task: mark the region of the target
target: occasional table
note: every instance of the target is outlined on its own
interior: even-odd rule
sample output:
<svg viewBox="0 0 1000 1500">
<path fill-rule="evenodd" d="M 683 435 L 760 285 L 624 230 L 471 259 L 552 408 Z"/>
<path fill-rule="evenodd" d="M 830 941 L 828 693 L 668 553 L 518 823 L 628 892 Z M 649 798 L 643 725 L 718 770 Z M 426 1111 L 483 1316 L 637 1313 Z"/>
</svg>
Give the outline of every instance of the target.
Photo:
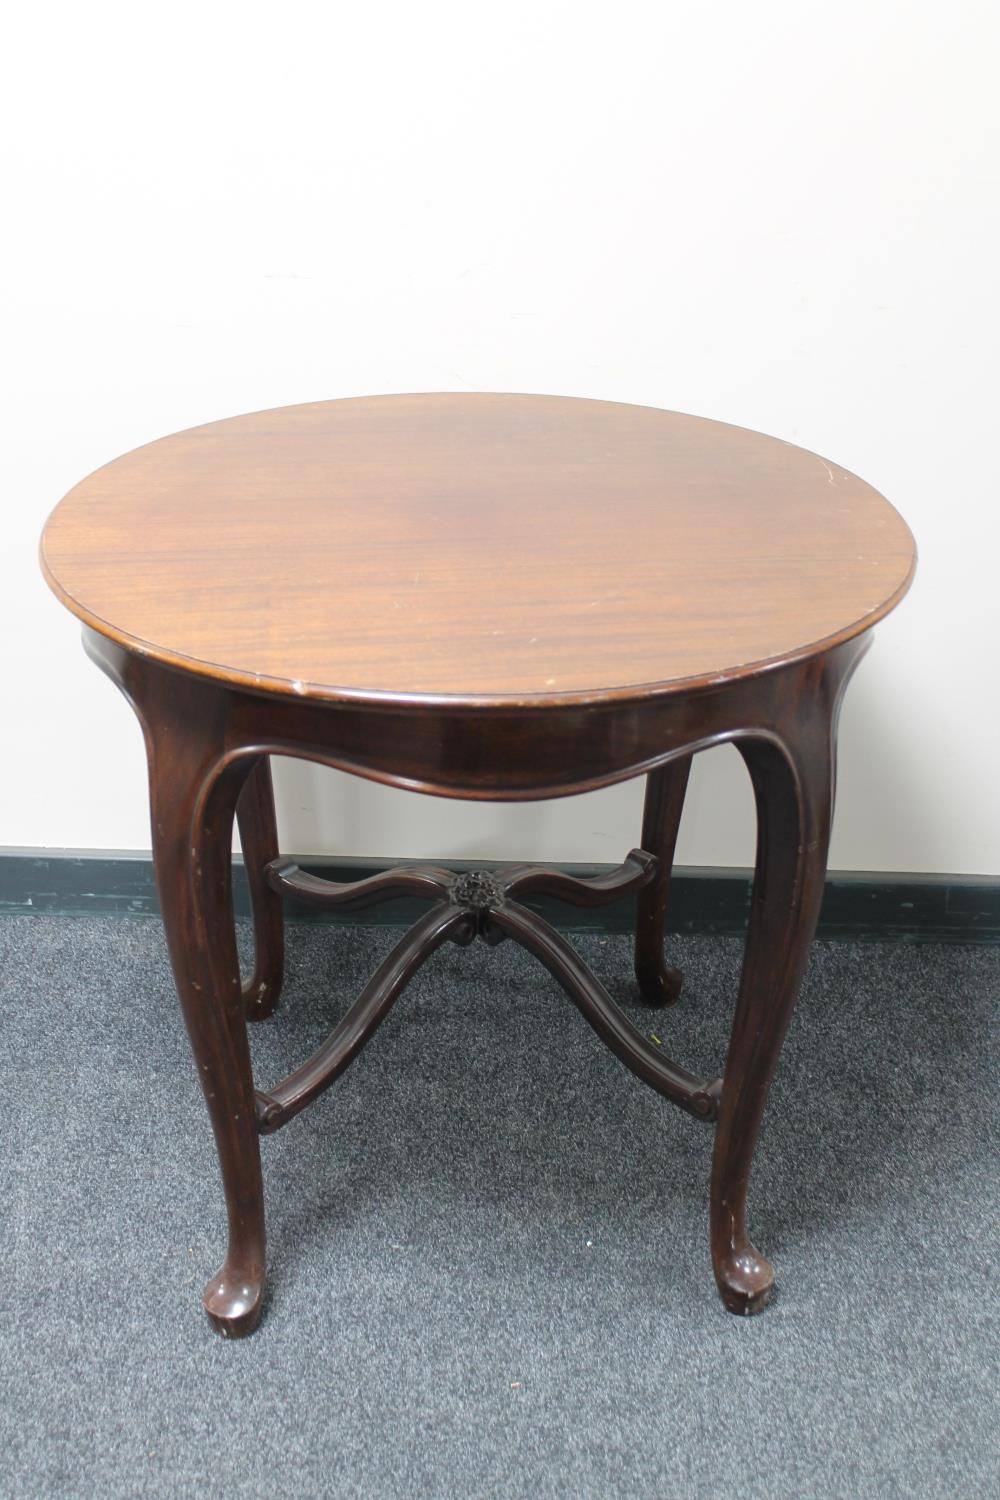
<svg viewBox="0 0 1000 1500">
<path fill-rule="evenodd" d="M 836 724 L 843 691 L 877 624 L 905 594 L 916 564 L 913 537 L 895 510 L 861 479 L 805 450 L 740 428 L 651 408 L 578 399 L 444 393 L 342 400 L 255 413 L 185 431 L 130 452 L 83 480 L 56 508 L 42 537 L 42 568 L 57 597 L 84 622 L 84 648 L 130 699 L 146 735 L 155 871 L 176 985 L 216 1140 L 228 1215 L 228 1252 L 203 1301 L 220 1332 L 246 1335 L 260 1320 L 266 1274 L 260 1137 L 281 1128 L 327 1088 L 367 1044 L 421 963 L 442 944 L 514 940 L 535 954 L 617 1057 L 655 1091 L 716 1130 L 710 1189 L 710 1245 L 719 1294 L 732 1312 L 755 1313 L 772 1292 L 773 1268 L 747 1236 L 747 1186 L 765 1101 L 807 958 L 823 891 L 833 799 Z M 384 783 L 458 799 L 517 801 L 565 796 L 644 774 L 647 783 L 640 843 L 613 873 L 588 881 L 533 864 L 468 875 L 418 863 L 347 884 L 320 880 L 279 856 L 268 756 L 303 757 Z M 636 905 L 635 971 L 640 994 L 653 1007 L 675 1001 L 682 977 L 664 958 L 664 924 L 674 847 L 692 755 L 727 741 L 739 749 L 752 779 L 758 822 L 756 869 L 742 974 L 723 1076 L 699 1078 L 665 1056 L 620 1010 L 564 937 L 524 902 L 540 893 L 593 908 L 632 895 Z M 284 895 L 347 910 L 406 894 L 427 899 L 427 913 L 399 940 L 325 1043 L 285 1079 L 254 1086 L 246 1024 L 271 1015 L 282 985 Z M 254 907 L 255 971 L 241 981 L 231 904 L 231 840 L 237 820 Z"/>
</svg>

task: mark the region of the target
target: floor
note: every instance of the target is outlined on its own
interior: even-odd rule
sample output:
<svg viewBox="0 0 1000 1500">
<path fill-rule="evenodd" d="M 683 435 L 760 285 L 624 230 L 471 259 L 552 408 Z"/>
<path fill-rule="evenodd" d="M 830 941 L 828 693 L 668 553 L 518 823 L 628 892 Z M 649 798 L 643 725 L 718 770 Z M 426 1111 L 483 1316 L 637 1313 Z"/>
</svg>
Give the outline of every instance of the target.
<svg viewBox="0 0 1000 1500">
<path fill-rule="evenodd" d="M 511 946 L 439 952 L 363 1056 L 324 1099 L 264 1146 L 270 1241 L 271 1297 L 259 1334 L 238 1344 L 214 1336 L 200 1309 L 199 1289 L 219 1261 L 224 1223 L 209 1134 L 156 920 L 32 917 L 0 921 L 2 1155 L 0 1159 L 0 1496 L 434 1497 L 824 1497 L 994 1497 L 1000 1490 L 997 1250 L 998 1169 L 997 1026 L 1000 948 L 818 944 L 775 1086 L 752 1188 L 752 1230 L 778 1269 L 778 1296 L 763 1316 L 740 1321 L 718 1304 L 707 1255 L 706 1189 L 712 1131 L 667 1106 L 608 1055 L 542 969 Z M 390 930 L 292 926 L 287 993 L 275 1019 L 253 1030 L 260 1083 L 287 1072 L 320 1040 L 391 941 Z M 634 1004 L 626 939 L 585 937 L 579 947 L 631 1014 L 692 1069 L 708 1071 L 721 1064 L 740 951 L 731 939 L 677 938 L 669 953 L 688 975 L 680 1006 L 654 1014 Z"/>
</svg>

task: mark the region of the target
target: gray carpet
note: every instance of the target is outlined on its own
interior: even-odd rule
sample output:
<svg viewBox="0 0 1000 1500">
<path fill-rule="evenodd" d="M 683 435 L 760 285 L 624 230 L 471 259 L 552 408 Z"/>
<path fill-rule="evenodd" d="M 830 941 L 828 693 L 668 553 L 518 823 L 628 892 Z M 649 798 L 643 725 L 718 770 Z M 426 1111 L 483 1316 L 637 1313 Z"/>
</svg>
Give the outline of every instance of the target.
<svg viewBox="0 0 1000 1500">
<path fill-rule="evenodd" d="M 209 1135 L 156 921 L 13 917 L 0 923 L 3 1280 L 0 1289 L 0 1496 L 467 1497 L 994 1497 L 1000 1490 L 998 1451 L 996 1010 L 1000 991 L 1000 948 L 818 945 L 772 1099 L 752 1191 L 752 1229 L 778 1268 L 778 1298 L 761 1317 L 740 1321 L 721 1310 L 710 1275 L 705 1222 L 711 1131 L 668 1107 L 611 1059 L 543 971 L 511 946 L 439 952 L 362 1058 L 321 1103 L 264 1145 L 272 1289 L 263 1327 L 249 1342 L 227 1343 L 210 1333 L 198 1296 L 221 1254 L 223 1218 Z M 375 965 L 388 931 L 292 928 L 288 987 L 279 1016 L 253 1032 L 259 1080 L 275 1079 L 306 1055 Z M 680 1007 L 658 1016 L 634 1009 L 687 1065 L 711 1071 L 720 1061 L 738 966 L 737 943 L 689 938 L 672 946 L 688 977 Z M 626 940 L 586 938 L 579 945 L 614 992 L 630 1004 Z"/>
</svg>

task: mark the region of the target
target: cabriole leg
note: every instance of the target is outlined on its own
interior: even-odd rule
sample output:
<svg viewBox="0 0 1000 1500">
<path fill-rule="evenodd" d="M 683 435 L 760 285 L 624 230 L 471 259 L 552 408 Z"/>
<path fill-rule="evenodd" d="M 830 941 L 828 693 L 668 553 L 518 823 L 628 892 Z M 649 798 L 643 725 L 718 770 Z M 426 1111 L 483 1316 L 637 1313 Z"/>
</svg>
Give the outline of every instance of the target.
<svg viewBox="0 0 1000 1500">
<path fill-rule="evenodd" d="M 683 977 L 680 971 L 666 962 L 664 954 L 664 934 L 667 903 L 677 838 L 691 766 L 691 756 L 685 756 L 647 774 L 641 841 L 642 849 L 656 856 L 659 865 L 656 879 L 638 894 L 636 912 L 635 971 L 641 996 L 649 1005 L 658 1007 L 674 1003 L 680 993 Z"/>
<path fill-rule="evenodd" d="M 713 1161 L 710 1198 L 712 1258 L 719 1291 L 728 1310 L 747 1315 L 758 1311 L 769 1301 L 775 1276 L 771 1265 L 757 1250 L 747 1234 L 747 1186 L 767 1096 L 804 971 L 822 900 L 831 817 L 833 780 L 833 722 L 816 708 L 814 721 L 787 736 L 784 750 L 771 740 L 745 740 L 740 746 L 754 786 L 758 825 L 756 869 L 743 968 L 723 1084 Z"/>
<path fill-rule="evenodd" d="M 241 790 L 237 804 L 236 815 L 252 907 L 254 938 L 254 971 L 243 988 L 244 1009 L 248 1021 L 263 1020 L 272 1014 L 280 995 L 284 969 L 284 921 L 281 895 L 266 881 L 265 869 L 279 854 L 271 772 L 268 758 L 262 757 L 256 761 Z"/>
<path fill-rule="evenodd" d="M 246 767 L 214 776 L 222 742 L 223 705 L 202 689 L 190 690 L 174 673 L 169 684 L 150 684 L 143 710 L 149 758 L 154 861 L 162 913 L 178 995 L 216 1140 L 228 1218 L 228 1249 L 223 1265 L 204 1290 L 203 1302 L 213 1325 L 226 1336 L 250 1334 L 260 1320 L 264 1284 L 265 1240 L 262 1180 L 253 1086 L 231 902 L 231 843 L 235 806 Z"/>
</svg>

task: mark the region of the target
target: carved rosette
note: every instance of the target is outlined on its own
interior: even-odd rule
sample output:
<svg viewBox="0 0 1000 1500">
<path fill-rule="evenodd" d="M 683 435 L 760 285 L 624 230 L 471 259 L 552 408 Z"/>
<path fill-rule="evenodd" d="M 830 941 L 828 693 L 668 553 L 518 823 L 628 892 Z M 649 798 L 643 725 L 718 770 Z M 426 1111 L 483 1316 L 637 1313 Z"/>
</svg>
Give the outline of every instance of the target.
<svg viewBox="0 0 1000 1500">
<path fill-rule="evenodd" d="M 449 889 L 449 898 L 451 902 L 464 910 L 479 913 L 491 910 L 496 910 L 503 906 L 505 899 L 505 892 L 496 877 L 489 872 L 474 871 L 463 873 L 455 878 Z"/>
</svg>

